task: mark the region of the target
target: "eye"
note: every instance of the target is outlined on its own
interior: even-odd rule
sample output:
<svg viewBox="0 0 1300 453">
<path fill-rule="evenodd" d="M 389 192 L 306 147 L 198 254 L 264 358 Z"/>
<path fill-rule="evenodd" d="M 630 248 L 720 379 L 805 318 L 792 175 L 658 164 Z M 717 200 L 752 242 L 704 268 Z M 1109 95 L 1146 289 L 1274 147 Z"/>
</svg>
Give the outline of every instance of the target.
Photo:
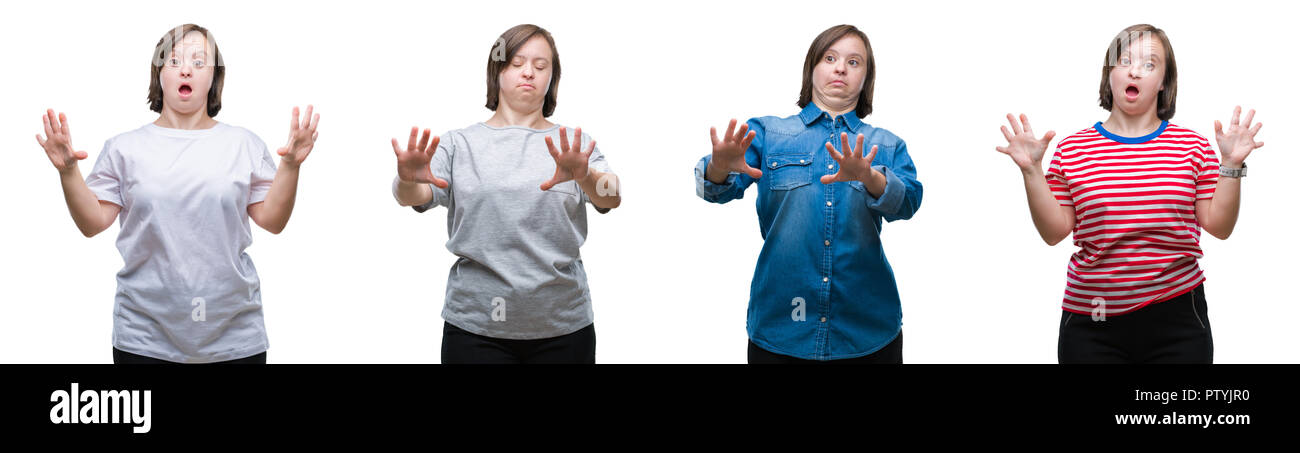
<svg viewBox="0 0 1300 453">
<path fill-rule="evenodd" d="M 172 57 L 171 59 L 170 57 L 168 64 L 172 67 L 177 67 L 181 64 L 178 58 Z"/>
<path fill-rule="evenodd" d="M 1145 64 L 1145 68 L 1148 70 L 1154 70 L 1155 66 L 1154 63 L 1148 62 Z"/>
<path fill-rule="evenodd" d="M 825 57 L 825 61 L 832 63 L 835 61 L 835 57 L 832 55 L 828 55 Z"/>
<path fill-rule="evenodd" d="M 854 59 L 852 59 L 848 61 L 850 65 L 855 67 L 859 65 L 859 64 L 858 60 Z"/>
<path fill-rule="evenodd" d="M 193 65 L 197 68 L 202 68 L 205 66 L 205 62 L 202 60 L 194 60 Z"/>
<path fill-rule="evenodd" d="M 1119 60 L 1119 64 L 1122 66 L 1127 66 L 1131 63 L 1128 57 L 1121 57 Z"/>
</svg>

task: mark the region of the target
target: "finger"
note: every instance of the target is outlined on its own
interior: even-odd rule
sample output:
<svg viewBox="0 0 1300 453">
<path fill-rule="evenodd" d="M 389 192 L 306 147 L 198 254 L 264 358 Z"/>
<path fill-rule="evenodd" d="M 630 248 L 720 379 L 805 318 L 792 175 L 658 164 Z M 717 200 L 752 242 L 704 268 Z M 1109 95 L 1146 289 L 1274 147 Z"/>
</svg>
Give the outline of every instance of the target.
<svg viewBox="0 0 1300 453">
<path fill-rule="evenodd" d="M 431 158 L 436 152 L 440 142 L 440 136 L 434 136 L 425 151 L 428 155 L 429 154 Z"/>
<path fill-rule="evenodd" d="M 832 175 L 824 175 L 820 177 L 820 182 L 824 184 L 829 184 L 835 182 L 838 175 L 838 173 Z"/>
<path fill-rule="evenodd" d="M 1233 115 L 1230 122 L 1230 127 L 1240 124 L 1239 122 L 1239 118 L 1241 110 L 1240 106 L 1236 106 L 1233 111 Z"/>
<path fill-rule="evenodd" d="M 1013 136 L 1008 129 L 1007 126 L 1001 126 L 1001 131 L 1008 142 L 1013 142 Z"/>
<path fill-rule="evenodd" d="M 42 118 L 43 127 L 46 137 L 52 139 L 54 135 L 49 115 L 43 115 Z"/>
<path fill-rule="evenodd" d="M 299 109 L 295 106 L 292 111 L 291 120 L 291 125 L 290 127 L 291 131 L 297 130 L 299 126 Z"/>
<path fill-rule="evenodd" d="M 79 160 L 83 160 L 87 158 L 88 157 L 88 153 L 84 151 L 75 151 L 74 153 L 74 157 L 75 157 Z"/>
<path fill-rule="evenodd" d="M 826 148 L 834 161 L 843 163 L 842 162 L 844 158 L 843 155 L 836 151 L 833 145 L 829 141 L 825 145 Z"/>
<path fill-rule="evenodd" d="M 716 131 L 716 127 L 710 127 L 710 129 L 712 144 L 715 148 L 719 143 L 719 140 Z"/>
<path fill-rule="evenodd" d="M 288 151 L 288 147 L 286 146 L 287 147 L 282 147 L 278 149 L 276 151 L 279 156 L 284 156 L 286 155 Z"/>
<path fill-rule="evenodd" d="M 422 134 L 417 146 L 415 149 L 418 151 L 423 152 L 427 149 L 427 145 L 430 137 L 431 132 L 429 129 L 425 129 Z"/>
<path fill-rule="evenodd" d="M 312 118 L 312 119 L 309 125 L 309 130 L 315 131 L 317 127 L 319 120 L 320 115 L 319 114 L 315 114 Z"/>
<path fill-rule="evenodd" d="M 758 169 L 746 165 L 743 171 L 747 174 L 754 179 L 758 179 L 762 177 L 762 171 Z"/>
<path fill-rule="evenodd" d="M 546 136 L 544 139 L 548 147 L 548 152 L 552 155 L 554 159 L 559 159 L 559 152 L 554 145 L 552 138 L 550 136 Z"/>
<path fill-rule="evenodd" d="M 65 136 L 70 136 L 68 121 L 64 113 L 59 113 L 59 128 L 61 133 Z"/>
<path fill-rule="evenodd" d="M 1216 135 L 1222 136 L 1223 134 L 1223 130 L 1220 121 L 1216 120 L 1215 121 L 1215 129 Z"/>
<path fill-rule="evenodd" d="M 741 142 L 740 146 L 742 150 L 747 150 L 756 135 L 755 131 L 750 131 Z"/>
<path fill-rule="evenodd" d="M 1011 126 L 1011 129 L 1014 134 L 1020 134 L 1022 131 L 1019 124 L 1016 119 L 1012 114 L 1008 113 L 1007 118 Z"/>
<path fill-rule="evenodd" d="M 729 123 L 726 131 L 724 135 L 725 139 L 729 142 L 733 140 L 734 135 L 733 135 L 737 121 L 734 117 Z"/>
<path fill-rule="evenodd" d="M 399 146 L 398 140 L 396 138 L 392 138 L 392 143 L 393 149 L 396 155 L 400 156 L 401 154 L 401 150 Z"/>
<path fill-rule="evenodd" d="M 865 157 L 863 159 L 869 164 L 874 161 L 874 159 L 877 153 L 878 147 L 877 145 L 873 145 L 869 154 Z"/>
<path fill-rule="evenodd" d="M 1255 142 L 1255 147 L 1256 149 L 1261 148 L 1264 146 L 1264 142 Z"/>
<path fill-rule="evenodd" d="M 556 184 L 556 182 L 554 178 L 551 179 L 545 182 L 540 185 L 540 189 L 544 191 L 549 190 Z"/>
<path fill-rule="evenodd" d="M 312 143 L 316 142 L 318 138 L 319 134 L 318 130 L 317 132 L 313 132 L 312 139 Z"/>
<path fill-rule="evenodd" d="M 738 142 L 748 135 L 748 125 L 747 123 L 741 124 L 736 134 L 732 139 L 733 142 Z"/>
<path fill-rule="evenodd" d="M 303 118 L 303 121 L 299 127 L 301 129 L 305 129 L 310 125 L 313 114 L 313 105 L 309 104 L 307 108 L 306 112 Z"/>
<path fill-rule="evenodd" d="M 857 153 L 861 154 L 863 147 L 865 136 L 862 134 L 858 134 L 857 137 L 855 149 Z M 874 153 L 875 147 L 873 144 L 873 155 Z"/>
<path fill-rule="evenodd" d="M 594 140 L 593 140 L 588 143 L 587 149 L 583 154 L 583 156 L 589 158 L 594 151 L 594 149 L 596 141 Z"/>
<path fill-rule="evenodd" d="M 994 148 L 999 152 L 1005 154 L 1010 155 L 1010 150 L 1001 146 L 998 146 Z"/>
<path fill-rule="evenodd" d="M 46 140 L 42 138 L 42 134 L 36 134 L 35 137 L 38 142 L 43 148 L 45 145 Z"/>
<path fill-rule="evenodd" d="M 841 134 L 841 144 L 840 151 L 847 156 L 852 157 L 854 156 L 853 151 L 849 145 L 847 133 L 843 132 Z"/>
<path fill-rule="evenodd" d="M 569 150 L 569 142 L 566 129 L 567 128 L 561 127 L 559 131 L 560 135 L 560 144 L 559 148 L 561 152 Z"/>
<path fill-rule="evenodd" d="M 445 189 L 449 187 L 449 183 L 442 179 L 435 176 L 433 179 L 433 184 L 441 189 Z"/>
<path fill-rule="evenodd" d="M 1243 127 L 1249 127 L 1252 123 L 1253 117 L 1255 114 L 1255 110 L 1251 109 L 1247 114 L 1242 123 Z"/>
<path fill-rule="evenodd" d="M 59 129 L 57 120 L 55 115 L 52 109 L 47 111 L 47 123 L 51 131 L 58 131 Z"/>
<path fill-rule="evenodd" d="M 1044 136 L 1042 141 L 1045 146 L 1050 144 L 1052 140 L 1055 136 L 1056 135 L 1054 131 L 1053 130 L 1049 130 Z"/>
<path fill-rule="evenodd" d="M 408 140 L 407 151 L 414 151 L 416 143 L 416 138 L 419 131 L 417 127 L 413 126 L 411 130 L 410 135 Z"/>
<path fill-rule="evenodd" d="M 1262 128 L 1262 121 L 1261 123 L 1257 123 L 1249 130 L 1252 137 Z"/>
<path fill-rule="evenodd" d="M 1030 135 L 1034 136 L 1030 123 L 1026 115 L 1022 113 L 1020 116 L 1020 119 L 1023 126 L 1023 130 Z"/>
<path fill-rule="evenodd" d="M 582 142 L 581 128 L 579 127 L 574 130 L 573 147 L 569 151 L 578 152 L 581 150 L 581 140 Z"/>
</svg>

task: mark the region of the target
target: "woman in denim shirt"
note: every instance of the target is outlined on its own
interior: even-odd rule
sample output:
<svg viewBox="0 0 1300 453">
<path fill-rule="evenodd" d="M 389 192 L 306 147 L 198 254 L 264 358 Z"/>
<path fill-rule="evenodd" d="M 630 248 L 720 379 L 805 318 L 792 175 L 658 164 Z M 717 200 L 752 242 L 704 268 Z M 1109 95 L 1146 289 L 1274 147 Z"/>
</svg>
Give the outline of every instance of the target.
<svg viewBox="0 0 1300 453">
<path fill-rule="evenodd" d="M 701 159 L 694 169 L 699 197 L 720 204 L 743 197 L 747 187 L 758 182 L 757 210 L 764 243 L 752 281 L 747 323 L 749 363 L 800 363 L 810 361 L 902 363 L 901 308 L 897 287 L 879 239 L 883 222 L 911 218 L 921 203 L 922 188 L 904 142 L 892 133 L 861 121 L 871 110 L 875 65 L 867 35 L 851 25 L 838 25 L 823 32 L 812 42 L 804 65 L 799 114 L 783 118 L 770 116 L 751 119 L 737 129 L 734 118 L 721 139 L 713 129 L 713 153 Z"/>
</svg>

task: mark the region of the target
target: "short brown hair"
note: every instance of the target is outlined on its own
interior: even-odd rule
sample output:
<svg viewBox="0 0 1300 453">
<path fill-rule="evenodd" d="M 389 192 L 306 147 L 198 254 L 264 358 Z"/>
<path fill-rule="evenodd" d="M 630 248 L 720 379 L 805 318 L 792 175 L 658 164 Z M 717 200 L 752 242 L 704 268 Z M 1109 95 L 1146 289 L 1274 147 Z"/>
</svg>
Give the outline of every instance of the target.
<svg viewBox="0 0 1300 453">
<path fill-rule="evenodd" d="M 871 114 L 875 72 L 874 54 L 866 34 L 854 26 L 850 25 L 837 25 L 826 30 L 817 36 L 809 48 L 804 65 L 801 93 L 797 104 L 800 108 L 804 108 L 812 101 L 813 91 L 813 82 L 812 77 L 814 68 L 821 60 L 826 51 L 836 42 L 845 36 L 852 35 L 859 37 L 863 42 L 867 52 L 866 59 L 866 77 L 856 105 L 855 112 L 859 119 Z"/>
<path fill-rule="evenodd" d="M 164 97 L 159 77 L 162 69 L 170 57 L 176 43 L 182 42 L 184 37 L 191 32 L 197 32 L 203 34 L 206 40 L 212 47 L 214 55 L 209 59 L 213 64 L 214 71 L 212 83 L 207 96 L 206 110 L 209 117 L 216 117 L 221 108 L 221 97 L 225 71 L 224 62 L 216 42 L 209 31 L 205 28 L 194 24 L 185 24 L 168 31 L 159 41 L 156 45 L 151 64 L 151 76 L 148 98 L 150 109 L 155 112 L 162 112 Z"/>
<path fill-rule="evenodd" d="M 499 103 L 500 84 L 499 80 L 500 74 L 512 60 L 522 46 L 534 36 L 542 36 L 547 42 L 552 52 L 551 66 L 552 73 L 549 85 L 544 100 L 542 111 L 543 117 L 549 117 L 556 109 L 558 88 L 561 72 L 560 59 L 553 38 L 548 31 L 538 26 L 530 24 L 522 24 L 513 27 L 503 33 L 493 46 L 489 56 L 486 72 L 487 86 L 487 95 L 486 108 L 496 111 Z"/>
<path fill-rule="evenodd" d="M 1164 31 L 1149 24 L 1138 24 L 1126 28 L 1113 39 L 1107 51 L 1106 58 L 1102 69 L 1099 96 L 1100 106 L 1110 112 L 1113 106 L 1113 97 L 1109 77 L 1121 54 L 1126 51 L 1129 44 L 1141 37 L 1153 35 L 1159 39 L 1165 51 L 1164 63 L 1165 67 L 1164 78 L 1162 82 L 1163 88 L 1157 99 L 1157 115 L 1160 120 L 1168 121 L 1174 116 L 1176 104 L 1177 84 L 1177 75 L 1176 62 L 1173 49 Z"/>
</svg>

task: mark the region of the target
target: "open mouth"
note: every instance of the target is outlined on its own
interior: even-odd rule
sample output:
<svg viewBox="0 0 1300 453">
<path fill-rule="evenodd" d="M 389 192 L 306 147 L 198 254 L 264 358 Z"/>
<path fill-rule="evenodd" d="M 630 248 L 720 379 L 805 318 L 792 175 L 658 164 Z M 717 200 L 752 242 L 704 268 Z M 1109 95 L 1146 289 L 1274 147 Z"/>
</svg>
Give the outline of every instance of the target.
<svg viewBox="0 0 1300 453">
<path fill-rule="evenodd" d="M 178 89 L 178 93 L 182 96 L 189 97 L 192 93 L 192 87 L 188 84 L 182 84 Z"/>
<path fill-rule="evenodd" d="M 1130 85 L 1126 88 L 1125 92 L 1127 99 L 1131 101 L 1136 100 L 1140 92 L 1138 88 L 1134 85 Z"/>
</svg>

